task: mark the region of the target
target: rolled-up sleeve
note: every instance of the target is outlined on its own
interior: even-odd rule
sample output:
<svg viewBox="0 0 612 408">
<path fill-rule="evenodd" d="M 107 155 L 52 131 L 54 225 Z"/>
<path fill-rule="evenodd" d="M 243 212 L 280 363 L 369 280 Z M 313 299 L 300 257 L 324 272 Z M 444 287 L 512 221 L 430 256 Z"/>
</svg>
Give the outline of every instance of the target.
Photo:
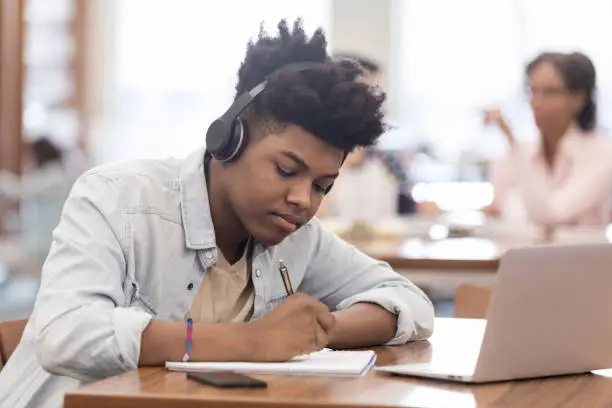
<svg viewBox="0 0 612 408">
<path fill-rule="evenodd" d="M 148 324 L 152 316 L 140 309 L 128 307 L 130 291 L 123 286 L 126 279 L 126 262 L 121 243 L 129 229 L 121 209 L 121 195 L 111 179 L 94 173 L 82 176 L 75 185 L 64 207 L 60 222 L 53 235 L 53 241 L 49 255 L 43 267 L 41 286 L 31 319 L 35 330 L 36 355 L 42 367 L 50 373 L 67 376 L 83 381 L 89 381 L 114 375 L 137 368 L 139 359 L 141 334 Z"/>
<path fill-rule="evenodd" d="M 391 345 L 407 343 L 408 341 L 426 339 L 432 335 L 434 323 L 434 308 L 427 296 L 414 284 L 394 271 L 388 264 L 373 259 L 338 237 L 326 228 L 317 220 L 313 220 L 310 225 L 316 243 L 312 260 L 300 289 L 313 295 L 334 310 L 344 309 L 361 302 L 375 303 L 397 316 L 397 330 L 395 336 L 386 344 Z"/>
</svg>

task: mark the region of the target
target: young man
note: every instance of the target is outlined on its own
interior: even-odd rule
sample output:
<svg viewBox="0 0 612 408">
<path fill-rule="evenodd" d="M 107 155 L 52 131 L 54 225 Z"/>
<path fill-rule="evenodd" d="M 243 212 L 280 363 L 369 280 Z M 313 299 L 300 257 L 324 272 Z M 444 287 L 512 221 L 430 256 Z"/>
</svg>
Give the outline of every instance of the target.
<svg viewBox="0 0 612 408">
<path fill-rule="evenodd" d="M 404 343 L 430 336 L 433 326 L 433 307 L 422 292 L 383 263 L 371 259 L 323 228 L 313 215 L 338 174 L 345 155 L 357 146 L 371 145 L 383 131 L 381 107 L 385 96 L 359 80 L 360 68 L 349 62 L 333 62 L 326 53 L 326 39 L 320 30 L 308 39 L 299 20 L 291 31 L 282 20 L 276 38 L 261 32 L 256 42 L 250 43 L 238 76 L 237 99 L 268 78 L 264 89 L 239 117 L 247 133 L 236 136 L 247 144 L 231 161 L 218 151 L 219 122 L 210 128 L 207 140 L 208 149 L 217 151 L 217 159 L 200 149 L 185 160 L 145 161 L 111 165 L 92 170 L 80 178 L 68 199 L 43 271 L 42 283 L 33 314 L 20 344 L 0 376 L 0 400 L 9 407 L 61 406 L 64 393 L 88 381 L 108 377 L 145 365 L 159 365 L 184 358 L 187 332 L 186 317 L 194 320 L 190 360 L 222 360 L 281 361 L 325 347 L 342 348 Z M 316 62 L 314 69 L 292 70 L 290 65 L 305 61 Z"/>
</svg>

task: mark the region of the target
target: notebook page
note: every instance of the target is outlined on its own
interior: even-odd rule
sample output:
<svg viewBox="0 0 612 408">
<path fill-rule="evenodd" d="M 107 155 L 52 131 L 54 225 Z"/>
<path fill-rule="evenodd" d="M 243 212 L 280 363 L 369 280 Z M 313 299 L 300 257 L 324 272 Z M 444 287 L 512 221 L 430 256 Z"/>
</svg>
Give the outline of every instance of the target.
<svg viewBox="0 0 612 408">
<path fill-rule="evenodd" d="M 341 376 L 361 376 L 368 372 L 376 360 L 376 353 L 369 351 L 321 351 L 298 357 L 286 362 L 261 363 L 247 362 L 167 362 L 166 369 L 173 371 L 230 371 L 255 374 L 279 374 L 302 375 Z"/>
</svg>

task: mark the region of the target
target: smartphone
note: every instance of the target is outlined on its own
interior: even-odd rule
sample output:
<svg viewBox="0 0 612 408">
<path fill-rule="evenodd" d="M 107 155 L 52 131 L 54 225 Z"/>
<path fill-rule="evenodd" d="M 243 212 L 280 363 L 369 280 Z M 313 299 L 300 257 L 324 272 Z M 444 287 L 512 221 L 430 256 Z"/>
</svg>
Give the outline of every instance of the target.
<svg viewBox="0 0 612 408">
<path fill-rule="evenodd" d="M 267 387 L 267 383 L 263 381 L 241 374 L 233 372 L 186 372 L 186 378 L 190 379 L 206 385 L 210 385 L 223 388 L 236 388 L 240 387 L 249 388 L 263 388 Z"/>
</svg>

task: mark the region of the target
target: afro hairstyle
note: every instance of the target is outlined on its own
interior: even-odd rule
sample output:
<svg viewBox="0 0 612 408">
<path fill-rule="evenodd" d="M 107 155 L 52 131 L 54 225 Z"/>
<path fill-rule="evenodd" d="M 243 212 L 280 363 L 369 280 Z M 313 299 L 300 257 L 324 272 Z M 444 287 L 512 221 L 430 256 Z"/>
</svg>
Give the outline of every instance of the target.
<svg viewBox="0 0 612 408">
<path fill-rule="evenodd" d="M 297 125 L 332 146 L 348 152 L 358 147 L 372 146 L 385 130 L 382 107 L 386 97 L 380 88 L 370 86 L 361 79 L 367 74 L 357 61 L 350 59 L 332 59 L 327 51 L 327 40 L 321 27 L 309 37 L 306 33 L 301 19 L 296 19 L 291 28 L 284 18 L 277 25 L 278 33 L 271 37 L 261 25 L 257 37 L 248 43 L 245 58 L 240 66 L 236 88 L 236 97 L 250 90 L 263 81 L 267 80 L 266 88 L 241 115 L 250 133 L 266 134 L 288 125 Z M 317 62 L 317 67 L 298 72 L 289 70 L 283 72 L 283 67 L 297 62 Z"/>
</svg>

